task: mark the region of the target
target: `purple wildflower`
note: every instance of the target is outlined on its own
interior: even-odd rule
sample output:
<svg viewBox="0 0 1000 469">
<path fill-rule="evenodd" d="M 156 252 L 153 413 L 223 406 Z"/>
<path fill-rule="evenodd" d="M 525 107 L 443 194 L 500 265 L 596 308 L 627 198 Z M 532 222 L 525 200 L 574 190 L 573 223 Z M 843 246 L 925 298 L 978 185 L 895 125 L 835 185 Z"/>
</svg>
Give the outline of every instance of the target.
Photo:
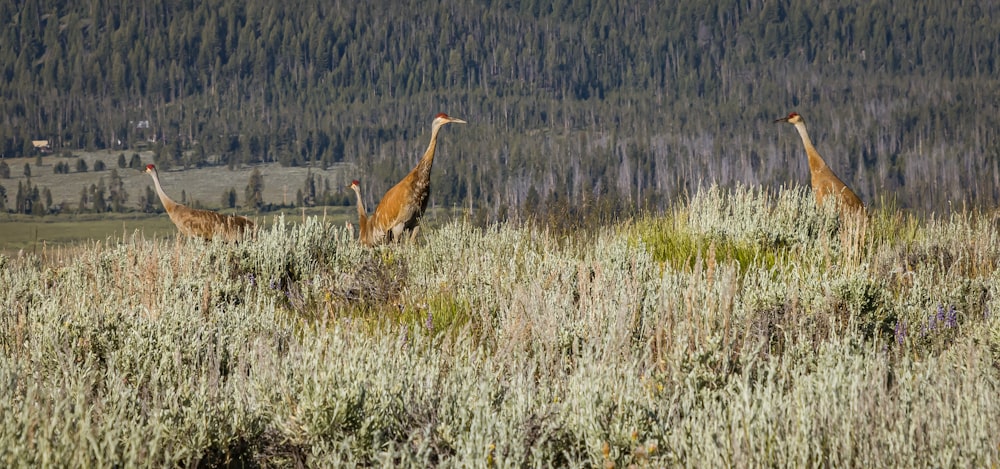
<svg viewBox="0 0 1000 469">
<path fill-rule="evenodd" d="M 256 281 L 255 276 L 253 273 L 249 273 L 247 276 L 247 278 L 249 282 L 252 287 L 256 286 Z"/>
<path fill-rule="evenodd" d="M 432 313 L 429 308 L 426 323 L 426 327 L 428 331 L 433 331 L 433 322 Z"/>
<path fill-rule="evenodd" d="M 943 305 L 939 303 L 937 307 L 936 313 L 937 314 L 933 313 L 929 316 L 927 328 L 931 331 L 935 330 L 939 322 L 944 323 L 944 310 Z"/>
<path fill-rule="evenodd" d="M 905 322 L 897 322 L 895 328 L 895 337 L 898 345 L 902 345 L 903 344 L 907 334 L 907 327 Z"/>
<path fill-rule="evenodd" d="M 952 328 L 957 327 L 957 312 L 953 305 L 949 305 L 949 308 L 947 313 L 946 322 L 947 327 Z"/>
</svg>

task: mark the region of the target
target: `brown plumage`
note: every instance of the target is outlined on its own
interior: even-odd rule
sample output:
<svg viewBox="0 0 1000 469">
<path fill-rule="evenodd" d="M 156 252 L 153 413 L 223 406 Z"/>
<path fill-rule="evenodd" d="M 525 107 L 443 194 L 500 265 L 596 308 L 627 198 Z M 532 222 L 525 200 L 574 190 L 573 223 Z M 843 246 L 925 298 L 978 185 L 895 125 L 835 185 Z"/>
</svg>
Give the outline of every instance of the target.
<svg viewBox="0 0 1000 469">
<path fill-rule="evenodd" d="M 839 198 L 841 210 L 853 212 L 858 211 L 864 211 L 864 204 L 860 199 L 833 171 L 826 163 L 815 148 L 807 132 L 804 121 L 799 114 L 792 112 L 787 117 L 775 120 L 775 122 L 786 122 L 792 124 L 798 132 L 803 142 L 807 154 L 811 176 L 811 184 L 818 204 L 822 204 L 827 196 L 832 196 Z"/>
<path fill-rule="evenodd" d="M 359 186 L 359 181 L 354 180 L 350 186 L 356 194 L 357 202 L 357 208 L 359 220 L 359 242 L 365 246 L 372 246 L 371 232 L 371 228 L 368 222 L 367 212 L 364 206 Z"/>
<path fill-rule="evenodd" d="M 370 226 L 372 243 L 378 244 L 387 240 L 399 241 L 405 229 L 411 231 L 410 240 L 416 237 L 419 221 L 426 208 L 430 191 L 430 174 L 435 153 L 438 133 L 442 126 L 449 123 L 467 123 L 442 113 L 436 116 L 432 123 L 432 131 L 429 145 L 424 155 L 414 169 L 384 195 L 368 222 Z"/>
<path fill-rule="evenodd" d="M 211 240 L 217 236 L 228 241 L 238 240 L 244 233 L 253 231 L 255 224 L 249 219 L 242 216 L 221 214 L 214 211 L 195 209 L 176 203 L 166 195 L 160 184 L 157 171 L 154 165 L 148 164 L 145 171 L 152 176 L 156 191 L 164 208 L 172 221 L 181 233 L 190 237 L 199 237 L 206 240 Z"/>
</svg>

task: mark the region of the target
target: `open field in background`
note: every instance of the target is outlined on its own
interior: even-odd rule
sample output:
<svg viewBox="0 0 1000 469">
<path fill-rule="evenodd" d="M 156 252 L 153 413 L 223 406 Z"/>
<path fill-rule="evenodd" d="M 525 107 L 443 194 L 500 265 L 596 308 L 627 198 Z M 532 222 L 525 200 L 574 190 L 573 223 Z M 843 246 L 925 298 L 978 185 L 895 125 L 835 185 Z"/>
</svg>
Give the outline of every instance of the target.
<svg viewBox="0 0 1000 469">
<path fill-rule="evenodd" d="M 297 190 L 303 188 L 308 171 L 317 175 L 318 190 L 322 191 L 323 179 L 329 179 L 331 190 L 353 199 L 354 193 L 347 187 L 352 179 L 361 179 L 360 175 L 353 173 L 353 165 L 339 164 L 326 169 L 302 167 L 283 167 L 277 163 L 243 166 L 230 170 L 224 166 L 216 166 L 183 170 L 179 167 L 160 172 L 160 178 L 166 194 L 180 203 L 183 190 L 187 203 L 195 201 L 208 208 L 220 208 L 224 191 L 233 188 L 237 191 L 238 206 L 244 206 L 244 190 L 254 169 L 259 169 L 264 177 L 264 202 L 274 204 L 295 203 Z M 111 169 L 116 169 L 123 179 L 128 197 L 127 207 L 139 208 L 139 197 L 145 194 L 146 186 L 153 187 L 152 178 L 144 172 L 117 167 L 118 155 L 124 154 L 128 163 L 134 153 L 138 153 L 144 164 L 153 163 L 153 151 L 113 150 L 87 151 L 73 150 L 74 158 L 65 158 L 57 154 L 44 156 L 42 167 L 35 166 L 36 158 L 7 158 L 3 160 L 11 167 L 11 178 L 0 181 L 7 190 L 9 206 L 13 205 L 19 181 L 24 182 L 24 163 L 30 164 L 31 183 L 41 188 L 47 187 L 51 190 L 54 204 L 61 204 L 75 212 L 83 188 L 98 184 L 100 178 L 109 183 Z M 69 163 L 71 172 L 67 174 L 54 174 L 54 165 L 61 162 Z M 86 160 L 89 170 L 82 173 L 76 172 L 76 158 Z M 93 171 L 96 160 L 102 160 L 108 169 L 99 172 Z"/>
<path fill-rule="evenodd" d="M 529 225 L 477 229 L 458 219 L 423 231 L 418 244 L 365 250 L 353 240 L 340 222 L 276 220 L 254 240 L 231 245 L 132 235 L 120 240 L 0 257 L 0 461 L 9 468 L 54 465 L 143 467 L 240 465 L 330 467 L 349 466 L 468 467 L 995 467 L 1000 461 L 1000 244 L 995 215 L 969 211 L 926 221 L 876 209 L 866 224 L 840 220 L 804 190 L 769 192 L 710 188 L 666 214 L 563 235 Z"/>
<path fill-rule="evenodd" d="M 95 241 L 118 241 L 131 236 L 137 232 L 147 239 L 171 238 L 177 235 L 177 230 L 166 213 L 152 214 L 130 213 L 121 214 L 111 213 L 47 216 L 43 217 L 0 213 L 0 253 L 12 254 L 21 249 L 37 253 L 45 247 L 65 247 Z M 262 214 L 245 214 L 265 227 L 274 223 L 275 219 L 284 216 L 289 223 L 302 222 L 304 217 L 315 217 L 334 226 L 344 226 L 345 221 L 357 225 L 357 212 L 355 207 L 331 206 L 281 210 Z M 462 217 L 462 209 L 429 209 L 423 218 L 428 229 L 446 223 L 454 217 Z M 239 211 L 226 210 L 222 213 L 243 213 Z"/>
</svg>

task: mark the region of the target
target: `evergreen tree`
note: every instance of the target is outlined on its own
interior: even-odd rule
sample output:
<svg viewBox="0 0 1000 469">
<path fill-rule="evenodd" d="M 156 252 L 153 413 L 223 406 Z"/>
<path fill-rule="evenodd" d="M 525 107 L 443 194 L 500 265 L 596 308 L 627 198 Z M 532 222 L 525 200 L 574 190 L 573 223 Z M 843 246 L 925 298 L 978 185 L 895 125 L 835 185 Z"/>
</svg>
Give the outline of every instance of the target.
<svg viewBox="0 0 1000 469">
<path fill-rule="evenodd" d="M 42 192 L 43 194 L 45 207 L 47 208 L 47 211 L 51 212 L 54 210 L 53 201 L 53 197 L 51 191 L 48 187 L 45 187 Z"/>
<path fill-rule="evenodd" d="M 247 207 L 252 207 L 259 211 L 263 207 L 264 203 L 263 199 L 264 181 L 263 177 L 258 168 L 255 168 L 251 174 L 247 185 L 244 192 L 245 199 Z"/>
<path fill-rule="evenodd" d="M 91 200 L 93 207 L 93 212 L 98 213 L 102 213 L 107 211 L 107 202 L 105 198 L 106 188 L 103 176 L 99 181 L 97 185 L 92 184 L 90 188 L 91 194 Z"/>
<path fill-rule="evenodd" d="M 224 191 L 222 197 L 222 207 L 227 208 L 235 208 L 237 201 L 237 194 L 235 188 L 231 188 Z"/>
<path fill-rule="evenodd" d="M 158 199 L 158 197 L 154 190 L 151 186 L 146 186 L 145 191 L 145 195 L 139 197 L 139 208 L 142 213 L 155 213 L 159 212 Z"/>
<path fill-rule="evenodd" d="M 88 187 L 84 186 L 81 191 L 79 201 L 77 207 L 77 213 L 82 213 L 87 210 L 87 205 L 88 207 L 90 201 Z"/>
<path fill-rule="evenodd" d="M 126 211 L 126 204 L 128 197 L 125 187 L 124 181 L 120 176 L 116 169 L 112 169 L 110 173 L 109 194 L 109 200 L 111 204 L 111 209 L 115 212 L 122 212 Z M 124 158 L 122 154 L 121 162 L 124 162 Z"/>
</svg>

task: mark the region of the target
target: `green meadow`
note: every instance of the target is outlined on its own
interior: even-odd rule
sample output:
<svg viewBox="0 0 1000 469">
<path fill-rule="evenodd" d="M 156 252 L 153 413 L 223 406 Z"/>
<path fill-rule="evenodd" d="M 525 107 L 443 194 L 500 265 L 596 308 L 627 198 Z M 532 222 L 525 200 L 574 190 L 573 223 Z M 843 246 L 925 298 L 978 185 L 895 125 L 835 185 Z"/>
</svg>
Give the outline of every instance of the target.
<svg viewBox="0 0 1000 469">
<path fill-rule="evenodd" d="M 421 231 L 417 243 L 363 249 L 340 220 L 316 214 L 278 216 L 240 244 L 208 243 L 131 229 L 133 221 L 114 221 L 126 235 L 57 248 L 48 246 L 0 255 L 0 464 L 9 467 L 215 467 L 431 467 L 995 467 L 1000 461 L 1000 275 L 996 268 L 1000 253 L 996 214 L 971 211 L 918 219 L 889 209 L 874 209 L 866 220 L 840 219 L 830 207 L 816 207 L 808 190 L 766 190 L 707 188 L 664 213 L 586 229 L 560 230 L 528 223 L 475 227 L 458 217 Z"/>
</svg>

